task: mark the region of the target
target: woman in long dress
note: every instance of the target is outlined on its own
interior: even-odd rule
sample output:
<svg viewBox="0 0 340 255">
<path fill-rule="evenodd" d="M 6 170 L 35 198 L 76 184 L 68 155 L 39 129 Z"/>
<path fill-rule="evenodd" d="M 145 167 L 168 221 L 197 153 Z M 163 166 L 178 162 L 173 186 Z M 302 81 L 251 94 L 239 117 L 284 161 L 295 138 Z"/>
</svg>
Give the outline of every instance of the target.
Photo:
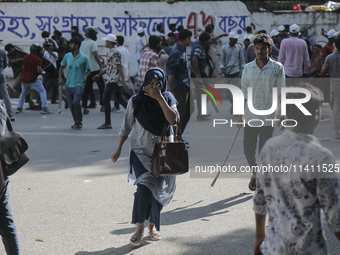
<svg viewBox="0 0 340 255">
<path fill-rule="evenodd" d="M 172 176 L 160 177 L 156 177 L 151 174 L 151 158 L 155 143 L 160 142 L 162 132 L 165 125 L 167 130 L 167 136 L 172 136 L 172 125 L 176 124 L 179 118 L 179 114 L 177 110 L 177 102 L 173 95 L 167 91 L 167 79 L 163 70 L 155 67 L 148 70 L 145 76 L 145 79 L 137 94 L 130 98 L 126 110 L 125 118 L 121 127 L 117 148 L 111 155 L 112 162 L 115 163 L 120 156 L 122 147 L 130 133 L 131 135 L 130 168 L 128 180 L 129 184 L 138 186 L 135 194 L 132 217 L 132 223 L 137 225 L 137 229 L 129 241 L 135 246 L 140 245 L 143 237 L 145 219 L 149 222 L 148 226 L 149 236 L 151 240 L 160 240 L 160 213 L 163 207 L 167 205 L 171 200 L 175 191 L 176 185 L 176 177 Z"/>
</svg>

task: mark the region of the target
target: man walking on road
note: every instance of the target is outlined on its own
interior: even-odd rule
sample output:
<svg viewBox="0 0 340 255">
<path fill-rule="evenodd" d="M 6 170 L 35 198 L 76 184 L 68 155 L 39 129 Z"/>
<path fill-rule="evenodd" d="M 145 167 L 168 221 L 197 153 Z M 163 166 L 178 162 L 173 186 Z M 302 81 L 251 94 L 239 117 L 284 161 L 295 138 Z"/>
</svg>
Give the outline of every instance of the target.
<svg viewBox="0 0 340 255">
<path fill-rule="evenodd" d="M 105 42 L 106 47 L 110 49 L 107 59 L 107 64 L 105 70 L 100 73 L 93 78 L 97 79 L 107 72 L 109 79 L 106 85 L 104 93 L 105 120 L 105 123 L 96 129 L 112 129 L 111 120 L 111 106 L 110 102 L 112 94 L 114 94 L 116 99 L 125 109 L 127 105 L 127 101 L 122 97 L 122 93 L 123 85 L 127 87 L 125 80 L 123 68 L 121 58 L 121 54 L 116 45 L 117 41 L 116 35 L 111 34 L 107 34 L 106 38 L 102 38 Z"/>
<path fill-rule="evenodd" d="M 282 168 L 292 166 L 297 168 L 303 166 L 303 171 L 290 172 L 272 171 L 263 172 L 258 176 L 256 193 L 253 198 L 253 208 L 255 212 L 256 226 L 256 240 L 254 250 L 254 255 L 311 254 L 328 254 L 321 216 L 321 208 L 324 213 L 327 222 L 330 229 L 340 241 L 340 184 L 339 175 L 331 167 L 336 166 L 334 156 L 330 150 L 322 146 L 313 133 L 321 118 L 321 105 L 323 98 L 321 91 L 310 85 L 306 85 L 301 88 L 308 89 L 311 94 L 311 99 L 303 105 L 312 116 L 307 116 L 294 104 L 287 104 L 287 118 L 296 120 L 296 126 L 280 135 L 269 139 L 261 151 L 260 162 L 262 166 Z M 300 99 L 306 96 L 301 93 L 289 93 L 287 97 L 291 99 Z M 326 173 L 323 167 L 322 172 L 316 169 L 321 166 L 327 166 Z M 269 220 L 266 224 L 267 213 Z"/>
<path fill-rule="evenodd" d="M 69 49 L 70 47 L 71 52 L 66 54 L 61 63 L 59 71 L 59 85 L 63 85 L 63 72 L 65 67 L 67 67 L 67 75 L 66 84 L 65 84 L 68 103 L 71 112 L 75 123 L 70 127 L 73 129 L 81 129 L 83 125 L 82 122 L 83 117 L 81 110 L 81 101 L 83 94 L 85 84 L 91 72 L 91 68 L 89 60 L 86 55 L 80 52 L 81 39 L 77 37 L 70 39 Z"/>
<path fill-rule="evenodd" d="M 124 37 L 122 36 L 117 36 L 117 47 L 121 55 L 121 59 L 123 70 L 125 81 L 127 85 L 128 83 L 129 75 L 129 52 L 125 46 L 124 48 Z M 111 111 L 114 112 L 121 112 L 119 105 L 119 103 L 117 99 L 114 99 L 114 106 Z M 129 87 L 124 88 L 123 86 L 122 91 L 123 95 L 128 99 L 130 99 L 131 95 L 131 94 L 127 92 L 128 88 Z"/>
<path fill-rule="evenodd" d="M 226 78 L 240 78 L 241 70 L 241 69 L 245 62 L 244 61 L 244 54 L 243 54 L 241 46 L 237 44 L 238 38 L 237 34 L 234 32 L 230 32 L 229 36 L 229 43 L 224 45 L 221 50 L 221 58 L 220 62 L 221 74 L 224 74 L 225 79 Z"/>
<path fill-rule="evenodd" d="M 194 110 L 194 103 L 193 99 L 190 95 L 190 81 L 188 61 L 186 51 L 186 47 L 188 47 L 191 42 L 192 32 L 184 28 L 179 34 L 179 41 L 173 48 L 169 56 L 167 66 L 167 70 L 169 85 L 169 91 L 174 94 L 175 97 L 178 102 L 178 109 L 180 116 L 180 129 L 183 134 L 191 115 Z"/>
<path fill-rule="evenodd" d="M 267 140 L 272 137 L 274 129 L 274 123 L 268 120 L 273 119 L 277 119 L 281 111 L 281 88 L 285 86 L 285 74 L 283 65 L 269 58 L 269 55 L 273 42 L 268 34 L 258 34 L 253 40 L 256 59 L 253 61 L 245 65 L 242 75 L 241 82 L 241 89 L 244 95 L 245 101 L 245 111 L 244 117 L 240 114 L 237 126 L 239 128 L 244 127 L 244 137 L 243 139 L 244 153 L 250 167 L 257 166 L 256 159 L 256 153 L 257 141 L 259 137 L 259 144 L 258 151 L 260 152 Z M 271 108 L 273 100 L 273 88 L 277 88 L 277 110 L 271 114 L 267 115 L 257 115 L 252 113 L 247 105 L 248 97 L 248 88 L 252 88 L 252 103 L 254 108 L 258 110 L 267 110 Z M 251 191 L 256 190 L 256 178 L 254 171 L 248 186 Z M 260 123 L 264 125 L 256 127 L 245 124 L 255 119 Z M 284 118 L 280 118 L 280 124 L 282 119 Z"/>
<path fill-rule="evenodd" d="M 83 111 L 84 114 L 88 114 L 89 112 L 88 108 L 96 108 L 96 103 L 93 88 L 93 77 L 100 73 L 101 67 L 102 69 L 100 59 L 98 53 L 98 46 L 96 42 L 97 38 L 97 29 L 91 26 L 90 26 L 85 29 L 85 34 L 86 38 L 81 44 L 80 51 L 87 56 L 90 62 L 91 68 L 91 73 L 88 78 L 84 89 L 82 101 Z M 98 86 L 99 90 L 101 110 L 100 111 L 104 112 L 103 96 L 105 84 L 103 79 L 101 76 L 96 82 Z M 89 94 L 90 96 L 90 104 L 88 107 L 87 105 Z"/>
<path fill-rule="evenodd" d="M 135 58 L 137 62 L 138 66 L 137 66 L 139 71 L 140 59 L 143 54 L 145 48 L 148 47 L 148 44 L 145 44 L 143 40 L 143 38 L 145 34 L 143 27 L 139 27 L 137 30 L 137 32 L 138 36 L 136 37 L 135 44 Z M 136 74 L 130 77 L 132 83 L 134 84 L 136 79 L 138 76 L 138 72 L 137 70 Z"/>
<path fill-rule="evenodd" d="M 327 56 L 322 70 L 322 76 L 324 76 L 328 70 L 329 71 L 330 83 L 331 105 L 332 113 L 331 118 L 333 129 L 334 139 L 340 139 L 340 52 L 338 51 Z M 335 42 L 336 47 L 340 50 L 340 37 Z"/>
<path fill-rule="evenodd" d="M 240 87 L 239 80 L 241 76 L 241 70 L 245 63 L 244 59 L 244 55 L 241 46 L 237 44 L 238 38 L 239 36 L 234 32 L 230 32 L 229 36 L 229 43 L 223 46 L 221 50 L 221 57 L 220 62 L 221 74 L 223 74 L 225 79 L 227 77 L 226 84 L 233 84 Z M 233 99 L 229 90 L 227 93 L 227 97 L 231 104 L 233 105 Z M 232 114 L 233 107 L 232 105 L 230 109 L 230 114 Z"/>
<path fill-rule="evenodd" d="M 140 59 L 140 62 L 138 74 L 138 85 L 142 85 L 143 84 L 145 75 L 148 70 L 152 67 L 157 67 L 161 68 L 159 55 L 162 54 L 166 54 L 164 50 L 161 50 L 161 38 L 155 35 L 153 35 L 149 37 L 149 45 L 150 49 L 144 52 Z"/>
<path fill-rule="evenodd" d="M 209 41 L 211 37 L 211 35 L 205 32 L 203 32 L 199 37 L 199 39 L 193 43 L 191 50 L 191 78 L 208 78 L 208 75 L 206 73 L 206 54 L 205 52 L 209 46 Z M 196 89 L 197 110 L 198 110 L 197 116 L 197 120 L 209 120 L 210 118 L 210 114 L 206 115 L 202 115 L 201 112 L 201 94 L 202 94 L 200 89 Z"/>
<path fill-rule="evenodd" d="M 285 72 L 287 77 L 294 78 L 298 78 L 303 77 L 303 74 L 309 74 L 310 62 L 307 45 L 304 40 L 298 38 L 299 26 L 295 24 L 290 26 L 290 31 L 291 37 L 281 41 L 280 50 L 279 54 L 278 61 L 279 62 L 284 65 Z"/>
</svg>

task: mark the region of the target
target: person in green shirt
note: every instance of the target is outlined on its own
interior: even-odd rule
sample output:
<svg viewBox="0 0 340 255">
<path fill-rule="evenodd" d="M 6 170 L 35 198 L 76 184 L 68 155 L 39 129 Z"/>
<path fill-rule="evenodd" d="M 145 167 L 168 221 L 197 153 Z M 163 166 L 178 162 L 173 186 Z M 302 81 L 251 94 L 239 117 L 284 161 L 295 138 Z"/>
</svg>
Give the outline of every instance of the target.
<svg viewBox="0 0 340 255">
<path fill-rule="evenodd" d="M 79 38 L 75 37 L 70 40 L 69 49 L 70 47 L 71 52 L 66 54 L 63 59 L 59 71 L 59 85 L 62 85 L 64 83 L 63 78 L 63 72 L 65 67 L 67 67 L 67 73 L 66 84 L 65 84 L 68 103 L 75 123 L 71 128 L 76 129 L 82 129 L 82 118 L 81 105 L 80 101 L 81 101 L 86 81 L 91 72 L 91 68 L 89 60 L 87 56 L 80 52 L 79 47 L 80 49 L 81 41 Z"/>
</svg>

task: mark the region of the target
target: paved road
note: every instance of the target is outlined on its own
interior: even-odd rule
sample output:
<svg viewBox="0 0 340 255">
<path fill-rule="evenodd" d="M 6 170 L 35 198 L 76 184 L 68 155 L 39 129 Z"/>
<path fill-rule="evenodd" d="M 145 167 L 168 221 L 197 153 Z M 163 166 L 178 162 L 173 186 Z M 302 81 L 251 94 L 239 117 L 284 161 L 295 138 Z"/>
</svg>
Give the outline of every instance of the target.
<svg viewBox="0 0 340 255">
<path fill-rule="evenodd" d="M 26 111 L 16 117 L 13 128 L 23 134 L 30 146 L 28 153 L 31 161 L 11 178 L 10 191 L 10 200 L 19 236 L 22 254 L 27 255 L 81 255 L 132 254 L 137 255 L 170 254 L 182 255 L 203 254 L 228 254 L 233 255 L 252 254 L 255 230 L 254 217 L 251 198 L 253 194 L 247 188 L 249 178 L 220 178 L 214 187 L 209 187 L 213 177 L 205 178 L 191 178 L 189 174 L 178 176 L 177 188 L 173 201 L 162 211 L 161 232 L 164 239 L 155 243 L 146 237 L 139 248 L 130 247 L 129 239 L 136 228 L 130 224 L 134 187 L 127 185 L 128 158 L 129 146 L 125 146 L 120 159 L 115 165 L 110 162 L 110 154 L 116 146 L 119 129 L 124 113 L 112 113 L 113 123 L 113 130 L 97 130 L 96 127 L 104 123 L 104 114 L 99 112 L 99 108 L 91 110 L 90 114 L 84 117 L 83 130 L 70 130 L 73 122 L 69 111 L 64 111 L 58 116 L 56 104 L 49 107 L 55 114 L 42 116 L 40 112 Z M 222 154 L 218 158 L 218 162 L 222 162 L 235 133 L 235 128 L 224 128 L 223 146 L 213 148 L 204 140 L 211 128 L 211 122 L 198 122 L 193 118 L 190 128 L 192 133 L 200 133 L 199 129 L 205 130 L 200 139 L 191 138 L 191 150 L 206 155 L 206 159 L 215 154 Z M 331 149 L 340 163 L 339 142 L 328 140 L 331 136 L 331 126 L 329 120 L 329 106 L 325 105 L 324 110 L 326 119 L 321 122 L 316 134 L 325 146 Z M 242 130 L 237 139 L 229 161 L 233 164 L 241 165 L 246 163 L 242 151 Z M 325 227 L 331 255 L 339 254 L 340 245 Z M 216 118 L 230 118 L 226 112 L 222 110 L 219 114 L 213 113 Z M 0 254 L 4 254 L 3 246 L 0 246 Z M 17 98 L 13 102 L 13 109 L 17 104 Z"/>
</svg>

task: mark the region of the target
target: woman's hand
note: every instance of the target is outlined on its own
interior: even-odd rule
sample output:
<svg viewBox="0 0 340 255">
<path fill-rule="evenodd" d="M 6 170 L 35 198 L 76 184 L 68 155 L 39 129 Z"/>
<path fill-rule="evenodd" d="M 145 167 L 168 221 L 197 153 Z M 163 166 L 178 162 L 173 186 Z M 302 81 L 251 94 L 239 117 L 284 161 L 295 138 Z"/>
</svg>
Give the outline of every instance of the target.
<svg viewBox="0 0 340 255">
<path fill-rule="evenodd" d="M 154 88 L 150 85 L 147 86 L 143 88 L 143 91 L 145 92 L 145 96 L 146 95 L 157 100 L 158 101 L 162 99 L 161 89 L 161 85 L 159 84 L 158 83 L 156 88 Z"/>
<path fill-rule="evenodd" d="M 121 153 L 121 149 L 116 149 L 111 155 L 111 161 L 114 163 L 117 161 Z"/>
</svg>

